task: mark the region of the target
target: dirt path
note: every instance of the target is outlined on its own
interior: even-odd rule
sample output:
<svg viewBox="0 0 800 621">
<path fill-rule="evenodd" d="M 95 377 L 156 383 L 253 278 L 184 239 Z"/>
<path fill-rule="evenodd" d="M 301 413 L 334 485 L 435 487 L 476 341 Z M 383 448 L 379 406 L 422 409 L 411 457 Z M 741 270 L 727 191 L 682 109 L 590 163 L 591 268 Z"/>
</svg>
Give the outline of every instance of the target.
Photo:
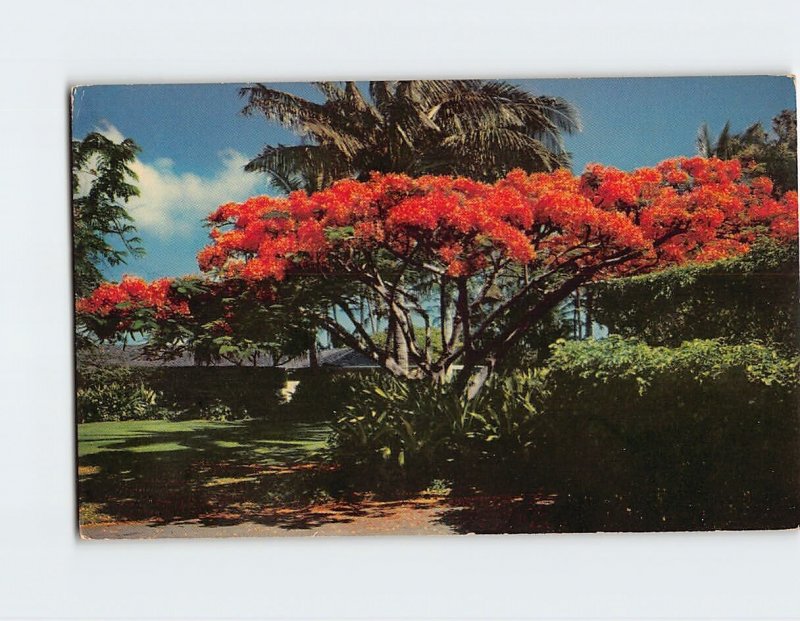
<svg viewBox="0 0 800 621">
<path fill-rule="evenodd" d="M 238 516 L 228 515 L 206 516 L 202 519 L 166 524 L 147 522 L 133 522 L 85 525 L 81 529 L 81 536 L 86 539 L 125 538 L 155 538 L 168 537 L 187 538 L 226 537 L 281 536 L 395 535 L 438 535 L 455 534 L 457 530 L 439 519 L 453 508 L 440 506 L 436 498 L 417 498 L 412 500 L 389 502 L 364 502 L 357 505 L 337 504 L 325 504 L 308 507 L 302 513 L 289 509 L 265 513 L 252 521 L 238 521 Z M 226 525 L 226 516 L 231 523 Z"/>
<path fill-rule="evenodd" d="M 394 501 L 363 500 L 356 503 L 331 502 L 295 508 L 262 509 L 203 515 L 196 519 L 171 522 L 148 521 L 100 523 L 81 526 L 81 536 L 86 539 L 153 538 L 171 537 L 178 538 L 290 536 L 392 535 L 443 535 L 481 533 L 531 533 L 552 531 L 547 519 L 548 510 L 553 504 L 552 498 L 543 497 L 479 496 L 457 499 L 431 494 L 410 499 Z"/>
</svg>

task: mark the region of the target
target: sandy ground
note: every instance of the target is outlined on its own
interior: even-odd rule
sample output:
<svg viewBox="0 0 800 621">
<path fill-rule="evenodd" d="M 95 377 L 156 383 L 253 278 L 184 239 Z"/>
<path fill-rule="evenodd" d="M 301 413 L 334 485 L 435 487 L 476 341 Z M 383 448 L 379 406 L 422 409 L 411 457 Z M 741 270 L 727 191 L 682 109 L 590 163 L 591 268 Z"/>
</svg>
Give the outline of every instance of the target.
<svg viewBox="0 0 800 621">
<path fill-rule="evenodd" d="M 87 539 L 245 537 L 283 536 L 402 535 L 442 535 L 484 533 L 518 533 L 553 532 L 546 517 L 553 503 L 552 497 L 479 496 L 457 499 L 431 494 L 410 499 L 393 501 L 363 500 L 357 503 L 329 502 L 304 507 L 249 510 L 201 515 L 197 519 L 167 522 L 161 521 L 113 522 L 81 525 L 81 537 Z"/>
<path fill-rule="evenodd" d="M 179 538 L 288 536 L 392 535 L 434 535 L 457 534 L 455 528 L 438 520 L 444 513 L 453 511 L 452 507 L 443 508 L 437 505 L 436 499 L 419 498 L 414 500 L 391 502 L 371 502 L 354 505 L 333 504 L 313 506 L 305 510 L 304 521 L 300 526 L 296 520 L 282 520 L 282 513 L 289 515 L 291 510 L 266 515 L 256 521 L 243 521 L 226 525 L 215 523 L 211 524 L 202 519 L 169 524 L 146 522 L 132 522 L 85 525 L 81 527 L 81 536 L 85 539 L 150 538 L 174 537 Z"/>
</svg>

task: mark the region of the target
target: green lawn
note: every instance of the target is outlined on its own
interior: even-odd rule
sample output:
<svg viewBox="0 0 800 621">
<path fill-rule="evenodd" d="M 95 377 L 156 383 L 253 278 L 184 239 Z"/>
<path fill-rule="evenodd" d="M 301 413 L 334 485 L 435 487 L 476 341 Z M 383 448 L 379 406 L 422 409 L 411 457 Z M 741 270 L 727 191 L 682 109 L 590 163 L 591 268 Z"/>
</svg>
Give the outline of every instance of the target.
<svg viewBox="0 0 800 621">
<path fill-rule="evenodd" d="M 134 421 L 87 423 L 78 426 L 79 493 L 82 523 L 117 521 L 145 521 L 153 523 L 170 523 L 195 520 L 210 523 L 233 519 L 244 519 L 261 508 L 294 505 L 307 502 L 322 493 L 314 482 L 319 470 L 320 451 L 326 447 L 328 427 L 319 423 L 245 421 L 224 423 L 196 420 L 179 422 L 159 421 Z"/>
</svg>

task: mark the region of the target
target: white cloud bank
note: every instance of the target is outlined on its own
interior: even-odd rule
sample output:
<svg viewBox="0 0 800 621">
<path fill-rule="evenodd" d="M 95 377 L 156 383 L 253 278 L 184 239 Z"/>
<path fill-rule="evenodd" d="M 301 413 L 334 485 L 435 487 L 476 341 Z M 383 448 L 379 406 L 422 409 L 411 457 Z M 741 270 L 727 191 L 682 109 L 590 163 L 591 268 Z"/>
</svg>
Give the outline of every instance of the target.
<svg viewBox="0 0 800 621">
<path fill-rule="evenodd" d="M 200 230 L 201 221 L 221 204 L 233 201 L 241 201 L 255 194 L 264 192 L 264 177 L 242 170 L 249 159 L 232 148 L 219 152 L 220 168 L 212 176 L 204 177 L 191 173 L 178 173 L 173 169 L 174 163 L 171 159 L 162 157 L 149 164 L 137 159 L 130 167 L 138 176 L 137 186 L 141 196 L 131 198 L 126 207 L 137 228 L 162 238 L 192 235 Z M 119 142 L 125 139 L 118 129 L 111 124 L 105 123 L 97 130 L 112 141 Z"/>
</svg>

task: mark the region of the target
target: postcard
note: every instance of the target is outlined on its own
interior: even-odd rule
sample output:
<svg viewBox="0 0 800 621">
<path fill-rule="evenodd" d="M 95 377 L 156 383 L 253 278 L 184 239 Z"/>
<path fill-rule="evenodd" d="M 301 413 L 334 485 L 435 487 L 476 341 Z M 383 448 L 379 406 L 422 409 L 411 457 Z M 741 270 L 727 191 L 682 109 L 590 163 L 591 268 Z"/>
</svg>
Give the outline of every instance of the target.
<svg viewBox="0 0 800 621">
<path fill-rule="evenodd" d="M 424 535 L 790 529 L 799 524 L 800 480 L 797 128 L 794 82 L 786 76 L 405 81 L 79 86 L 72 90 L 71 144 L 78 518 L 81 536 L 87 539 L 323 535 Z"/>
</svg>

